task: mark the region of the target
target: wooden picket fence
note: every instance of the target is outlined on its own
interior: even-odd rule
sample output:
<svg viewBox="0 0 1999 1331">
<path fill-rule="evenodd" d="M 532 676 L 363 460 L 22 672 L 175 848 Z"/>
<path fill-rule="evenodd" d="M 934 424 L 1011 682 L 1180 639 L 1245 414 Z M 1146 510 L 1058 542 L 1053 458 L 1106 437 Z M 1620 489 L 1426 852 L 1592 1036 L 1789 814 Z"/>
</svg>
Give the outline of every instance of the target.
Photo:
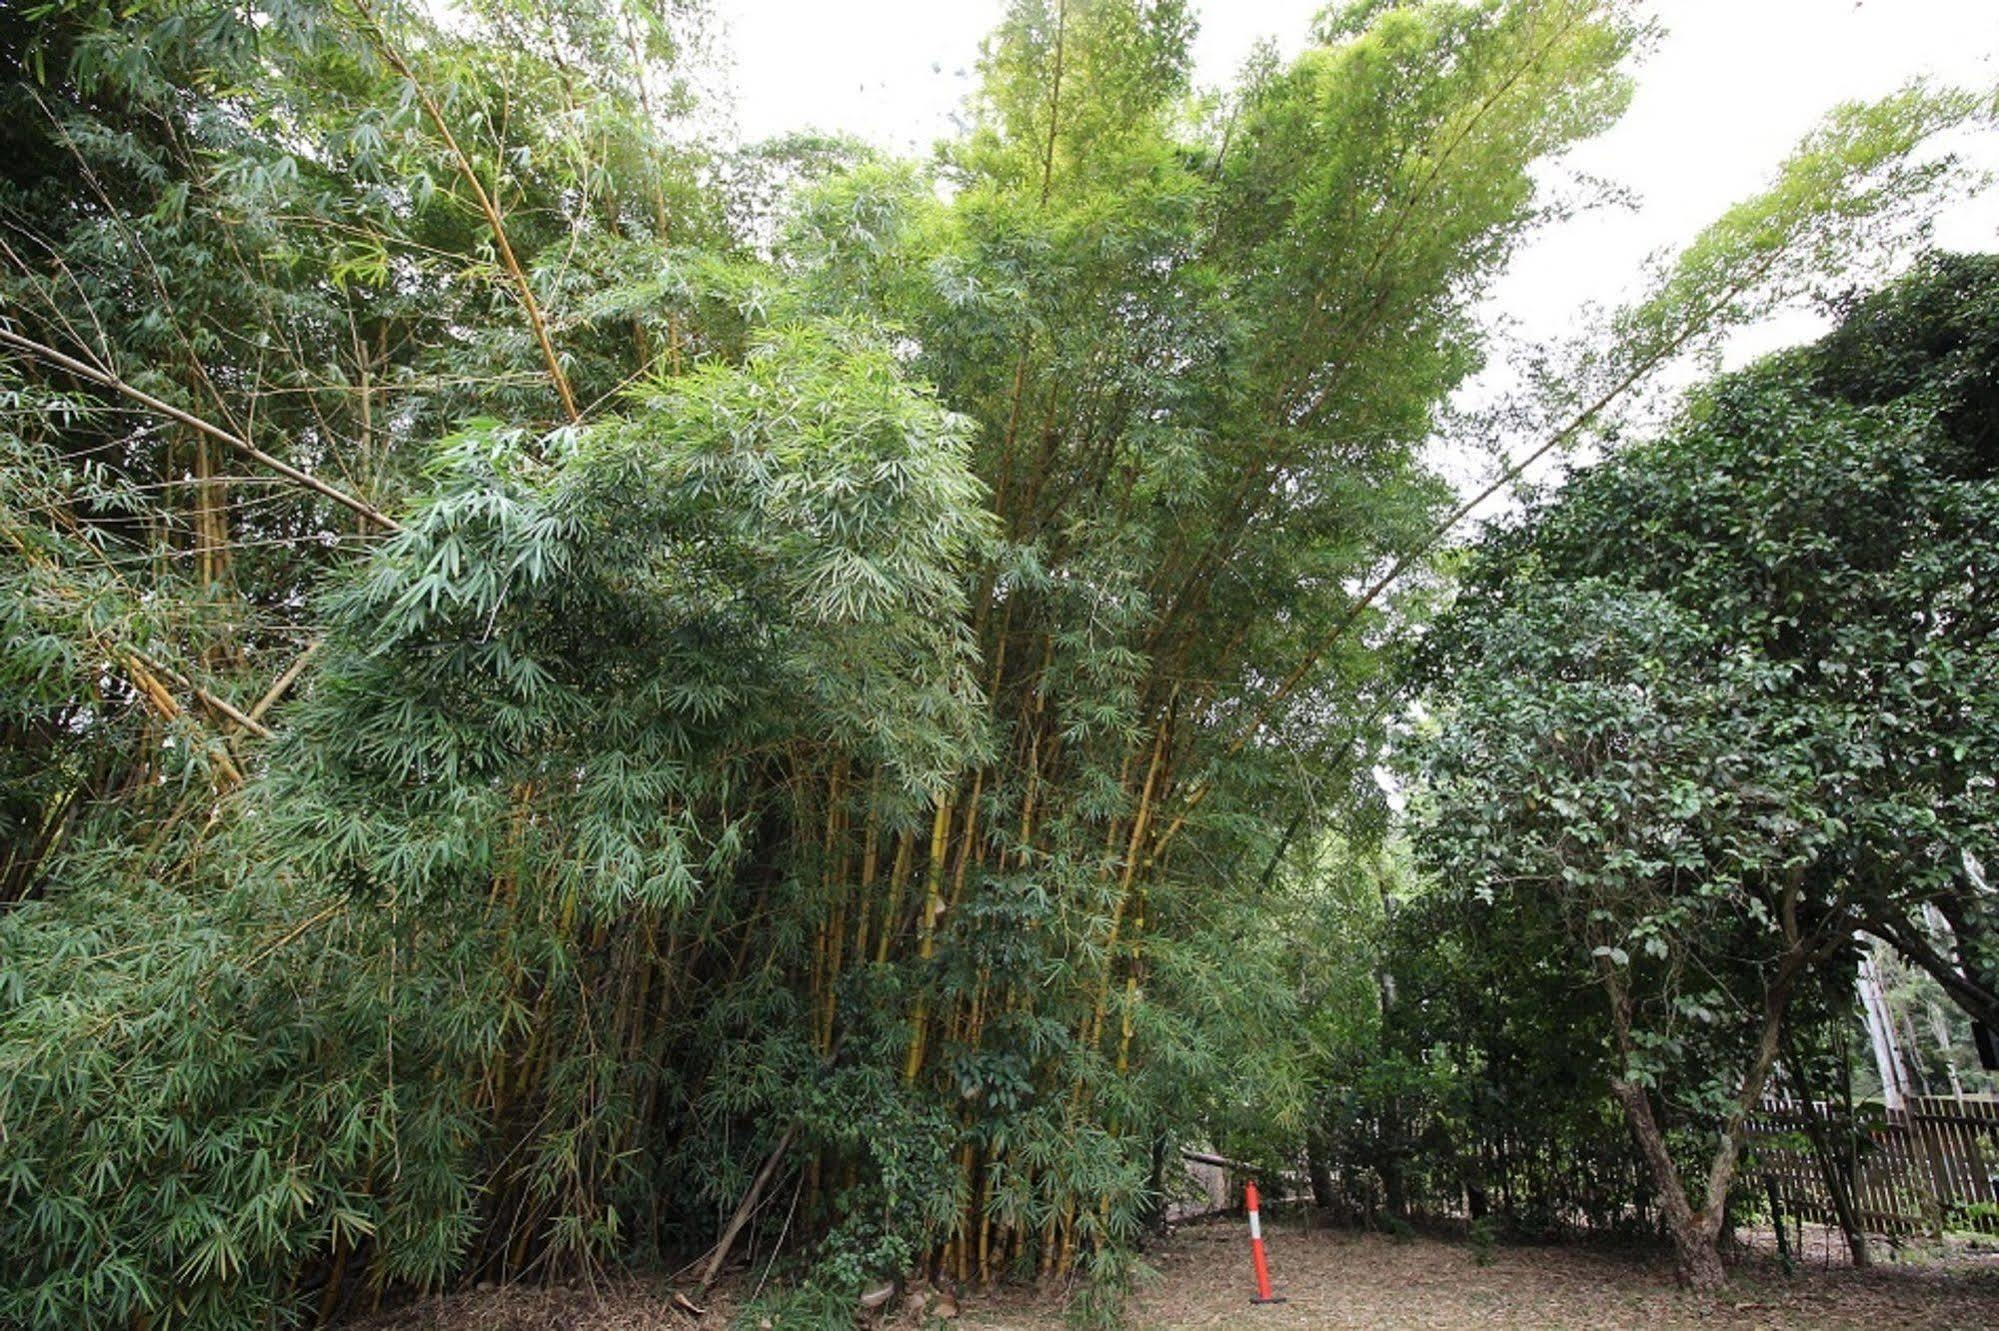
<svg viewBox="0 0 1999 1331">
<path fill-rule="evenodd" d="M 1999 1101 L 1989 1098 L 1909 1097 L 1902 1111 L 1871 1110 L 1876 1121 L 1860 1151 L 1852 1190 L 1861 1227 L 1883 1235 L 1932 1234 L 1964 1230 L 1999 1236 Z M 1749 1180 L 1760 1194 L 1773 1182 L 1786 1215 L 1833 1226 L 1838 1222 L 1806 1131 L 1808 1114 L 1823 1114 L 1822 1108 L 1791 1100 L 1766 1099 L 1748 1126 Z"/>
</svg>

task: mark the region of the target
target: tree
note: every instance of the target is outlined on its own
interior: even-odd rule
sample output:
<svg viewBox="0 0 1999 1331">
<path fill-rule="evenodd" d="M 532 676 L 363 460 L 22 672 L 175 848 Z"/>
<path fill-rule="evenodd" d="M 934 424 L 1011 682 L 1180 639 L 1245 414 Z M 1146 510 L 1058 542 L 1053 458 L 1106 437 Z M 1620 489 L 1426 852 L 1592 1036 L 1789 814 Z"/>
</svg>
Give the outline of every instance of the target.
<svg viewBox="0 0 1999 1331">
<path fill-rule="evenodd" d="M 1497 903 L 1556 902 L 1564 937 L 1589 957 L 1603 990 L 1619 1066 L 1610 1082 L 1653 1166 L 1686 1280 L 1708 1286 L 1722 1277 L 1714 1254 L 1742 1126 L 1783 1050 L 1789 1005 L 1860 928 L 1902 938 L 1929 905 L 1963 921 L 1957 937 L 1975 948 L 1987 905 L 1965 880 L 1994 850 L 1992 667 L 1994 624 L 1981 589 L 1999 568 L 1999 545 L 1990 538 L 1995 489 L 1974 407 L 1990 367 L 1957 330 L 1988 321 L 1986 262 L 1937 258 L 1881 296 L 1853 303 L 1840 330 L 1821 344 L 1716 382 L 1669 431 L 1584 471 L 1486 543 L 1442 634 L 1423 755 L 1426 847 L 1438 872 Z M 1705 1079 L 1680 1097 L 1708 1124 L 1706 1181 L 1685 1191 L 1652 1101 L 1676 1066 Z M 1965 307 L 1943 315 L 1938 287 L 1955 292 Z M 1874 373 L 1857 368 L 1856 342 L 1876 357 Z M 1851 384 L 1876 384 L 1872 402 L 1856 404 Z M 1928 954 L 1962 989 L 1976 983 Z"/>
<path fill-rule="evenodd" d="M 1993 714 L 1995 613 L 1986 594 L 1999 557 L 1993 541 L 1995 374 L 1999 374 L 1999 266 L 1989 257 L 1934 255 L 1882 292 L 1842 302 L 1840 328 L 1814 347 L 1717 385 L 1671 442 L 1590 474 L 1571 489 L 1535 540 L 1549 564 L 1572 576 L 1603 576 L 1658 592 L 1697 615 L 1713 632 L 1782 671 L 1780 693 L 1821 739 L 1820 765 L 1849 774 L 1821 796 L 1844 827 L 1838 855 L 1862 924 L 1923 967 L 1975 1018 L 1999 1021 L 1990 980 L 1994 942 L 1991 900 L 1975 879 L 1998 851 L 1999 806 L 1990 776 L 1999 745 Z M 1950 923 L 1940 940 L 1929 925 L 1932 909 Z"/>
<path fill-rule="evenodd" d="M 1508 912 L 1546 899 L 1576 962 L 1595 971 L 1614 1053 L 1610 1084 L 1648 1161 L 1685 1283 L 1711 1289 L 1724 1281 L 1716 1250 L 1747 1116 L 1755 1108 L 1779 1055 L 1786 1014 L 1802 981 L 1847 943 L 1853 919 L 1837 896 L 1821 894 L 1815 872 L 1834 830 L 1811 799 L 1807 736 L 1760 704 L 1771 678 L 1757 662 L 1741 660 L 1662 599 L 1585 580 L 1569 583 L 1529 576 L 1506 592 L 1511 605 L 1459 609 L 1478 621 L 1464 650 L 1470 665 L 1440 697 L 1424 759 L 1426 813 L 1417 833 L 1437 872 Z M 1652 1099 L 1674 1097 L 1712 1127 L 1696 1185 L 1684 1182 Z"/>
</svg>

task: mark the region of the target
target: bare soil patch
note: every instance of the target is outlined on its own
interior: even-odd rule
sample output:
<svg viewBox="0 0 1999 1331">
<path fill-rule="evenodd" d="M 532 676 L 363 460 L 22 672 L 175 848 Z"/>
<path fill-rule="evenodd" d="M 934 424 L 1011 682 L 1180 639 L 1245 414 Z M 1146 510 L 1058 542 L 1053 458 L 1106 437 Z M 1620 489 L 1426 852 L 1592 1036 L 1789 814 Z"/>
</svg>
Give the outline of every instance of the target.
<svg viewBox="0 0 1999 1331">
<path fill-rule="evenodd" d="M 1614 1328 L 1791 1331 L 1824 1328 L 1872 1331 L 1991 1331 L 1999 1326 L 1999 1251 L 1960 1248 L 1947 1253 L 1910 1251 L 1871 1272 L 1852 1271 L 1819 1246 L 1803 1269 L 1787 1275 L 1776 1261 L 1754 1254 L 1732 1265 L 1732 1286 L 1714 1299 L 1683 1293 L 1673 1285 L 1664 1253 L 1603 1247 L 1500 1245 L 1489 1265 L 1479 1266 L 1466 1243 L 1431 1237 L 1405 1239 L 1308 1227 L 1301 1219 L 1271 1219 L 1266 1228 L 1273 1277 L 1284 1305 L 1253 1307 L 1246 1235 L 1240 1222 L 1207 1222 L 1184 1227 L 1146 1255 L 1153 1274 L 1141 1280 L 1130 1312 L 1134 1331 L 1383 1329 Z M 429 1301 L 365 1324 L 372 1331 L 716 1331 L 739 1322 L 728 1297 L 720 1298 L 698 1322 L 673 1309 L 661 1284 L 632 1280 L 602 1291 L 517 1289 L 485 1290 Z M 970 1331 L 1059 1331 L 1064 1325 L 1061 1294 L 1016 1288 L 966 1298 L 959 1325 Z M 881 1325 L 915 1325 L 892 1314 Z"/>
<path fill-rule="evenodd" d="M 1999 1326 L 1999 1260 L 1965 1257 L 1938 1265 L 1896 1265 L 1865 1273 L 1837 1267 L 1787 1274 L 1775 1263 L 1755 1258 L 1734 1267 L 1730 1289 L 1713 1299 L 1680 1292 L 1672 1283 L 1670 1261 L 1663 1253 L 1579 1246 L 1500 1245 L 1482 1268 L 1467 1244 L 1423 1237 L 1408 1240 L 1282 1223 L 1266 1226 L 1272 1275 L 1285 1305 L 1253 1307 L 1246 1237 L 1239 1225 L 1206 1224 L 1182 1230 L 1150 1258 L 1158 1278 L 1139 1287 L 1132 1325 L 1152 1331 L 1242 1327 L 1256 1331 L 1295 1331 L 1302 1328 L 1647 1328 L 1738 1328 L 1755 1331 L 1795 1328 L 1933 1328 L 1940 1331 L 1988 1331 Z M 1059 1324 L 1000 1316 L 971 1325 L 1037 1331 Z"/>
</svg>

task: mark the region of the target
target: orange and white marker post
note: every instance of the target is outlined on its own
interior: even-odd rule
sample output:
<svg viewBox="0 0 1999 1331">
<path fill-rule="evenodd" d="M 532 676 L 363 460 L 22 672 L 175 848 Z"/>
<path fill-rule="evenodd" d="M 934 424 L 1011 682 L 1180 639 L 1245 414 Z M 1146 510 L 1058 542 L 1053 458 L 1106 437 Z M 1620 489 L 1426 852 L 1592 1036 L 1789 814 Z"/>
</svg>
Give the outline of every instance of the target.
<svg viewBox="0 0 1999 1331">
<path fill-rule="evenodd" d="M 1259 1195 L 1254 1182 L 1245 1182 L 1245 1203 L 1249 1226 L 1252 1258 L 1257 1285 L 1257 1296 L 1250 1301 L 1256 1304 L 1285 1303 L 1285 1299 L 1274 1296 L 1270 1279 L 1260 1221 Z"/>
</svg>

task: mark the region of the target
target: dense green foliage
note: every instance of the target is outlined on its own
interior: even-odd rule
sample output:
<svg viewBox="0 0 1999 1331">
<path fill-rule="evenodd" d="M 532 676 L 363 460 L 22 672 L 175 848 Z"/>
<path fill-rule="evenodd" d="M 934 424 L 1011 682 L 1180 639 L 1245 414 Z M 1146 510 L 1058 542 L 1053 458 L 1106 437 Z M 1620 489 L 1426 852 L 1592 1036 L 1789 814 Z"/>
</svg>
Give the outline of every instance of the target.
<svg viewBox="0 0 1999 1331">
<path fill-rule="evenodd" d="M 1344 981 L 1348 992 L 1325 995 L 1324 1021 L 1304 1080 L 1311 1094 L 1307 1160 L 1313 1198 L 1320 1207 L 1351 1222 L 1390 1229 L 1417 1220 L 1483 1222 L 1491 1231 L 1538 1239 L 1582 1233 L 1650 1233 L 1657 1219 L 1652 1187 L 1620 1115 L 1604 1093 L 1609 1070 L 1601 1019 L 1567 952 L 1490 910 L 1468 909 L 1462 896 L 1417 872 L 1407 846 L 1393 843 L 1382 853 L 1336 855 L 1312 869 L 1327 903 L 1313 914 L 1325 934 L 1297 933 L 1328 985 Z"/>
<path fill-rule="evenodd" d="M 1817 345 L 1715 381 L 1668 432 L 1586 469 L 1482 546 L 1432 644 L 1431 715 L 1422 723 L 1419 844 L 1445 892 L 1474 909 L 1477 929 L 1515 940 L 1540 939 L 1579 992 L 1594 975 L 1608 1019 L 1591 1039 L 1643 1139 L 1652 1120 L 1684 1124 L 1707 1178 L 1689 1189 L 1691 1209 L 1712 1231 L 1720 1225 L 1742 1122 L 1788 1047 L 1788 1016 L 1799 1001 L 1844 1012 L 1856 930 L 1903 945 L 1976 1015 L 1988 1015 L 1993 907 L 1974 866 L 1994 863 L 1999 816 L 1999 658 L 1990 586 L 1999 572 L 1999 480 L 1991 444 L 1999 263 L 1945 255 L 1845 310 L 1839 330 Z M 1660 1169 L 1654 1183 L 1670 1212 L 1677 1177 Z"/>
<path fill-rule="evenodd" d="M 11 69 L 0 127 L 0 625 L 0 1322 L 33 1326 L 268 1326 L 481 1278 L 558 1277 L 726 1248 L 733 1212 L 798 1262 L 780 1316 L 839 1322 L 864 1283 L 912 1270 L 1075 1279 L 1086 1311 L 1114 1311 L 1178 1144 L 1342 1152 L 1335 1088 L 1363 1097 L 1391 1158 L 1487 1112 L 1473 1082 L 1452 1081 L 1437 1014 L 1498 962 L 1427 917 L 1371 774 L 1399 697 L 1396 631 L 1425 601 L 1386 594 L 1462 512 L 1420 459 L 1485 350 L 1474 306 L 1524 235 L 1558 212 L 1538 173 L 1622 110 L 1643 19 L 1616 0 L 1441 0 L 1330 9 L 1296 61 L 1257 60 L 1223 97 L 1189 88 L 1190 12 L 1176 0 L 1020 0 L 987 45 L 969 130 L 923 166 L 824 141 L 705 147 L 695 96 L 704 16 L 673 4 L 480 1 L 446 23 L 366 0 L 58 2 L 0 14 Z M 1430 869 L 1474 897 L 1504 872 L 1560 880 L 1528 924 L 1549 936 L 1579 918 L 1618 971 L 1695 935 L 1759 901 L 1857 815 L 1814 802 L 1822 753 L 1777 707 L 1783 664 L 1744 650 L 1680 668 L 1720 631 L 1649 584 L 1609 589 L 1580 571 L 1518 614 L 1489 574 L 1492 679 L 1464 688 L 1432 767 Z M 1915 89 L 1834 115 L 1757 195 L 1698 236 L 1520 415 L 1545 427 L 1528 457 L 1599 428 L 1658 367 L 1783 298 L 1867 269 L 1933 201 L 1950 168 L 1927 143 L 1979 109 L 1968 97 Z M 1551 868 L 1545 733 L 1501 724 L 1508 708 L 1650 745 L 1600 817 L 1618 837 L 1699 819 L 1661 861 L 1698 872 L 1700 891 L 1667 895 L 1607 842 Z M 1472 1027 L 1497 1086 L 1549 1076 L 1578 1046 L 1499 1010 Z M 1885 447 L 1914 407 L 1853 407 L 1852 447 Z M 1759 744 L 1788 766 L 1751 792 L 1735 756 Z M 1549 1100 L 1611 1066 L 1587 1049 L 1547 1083 Z M 1690 993 L 1645 990 L 1633 1040 Z M 1719 1000 L 1709 1040 L 1719 1061 L 1740 1024 Z M 1383 983 L 1420 939 L 1423 973 Z M 1601 630 L 1577 652 L 1554 629 Z"/>
</svg>

